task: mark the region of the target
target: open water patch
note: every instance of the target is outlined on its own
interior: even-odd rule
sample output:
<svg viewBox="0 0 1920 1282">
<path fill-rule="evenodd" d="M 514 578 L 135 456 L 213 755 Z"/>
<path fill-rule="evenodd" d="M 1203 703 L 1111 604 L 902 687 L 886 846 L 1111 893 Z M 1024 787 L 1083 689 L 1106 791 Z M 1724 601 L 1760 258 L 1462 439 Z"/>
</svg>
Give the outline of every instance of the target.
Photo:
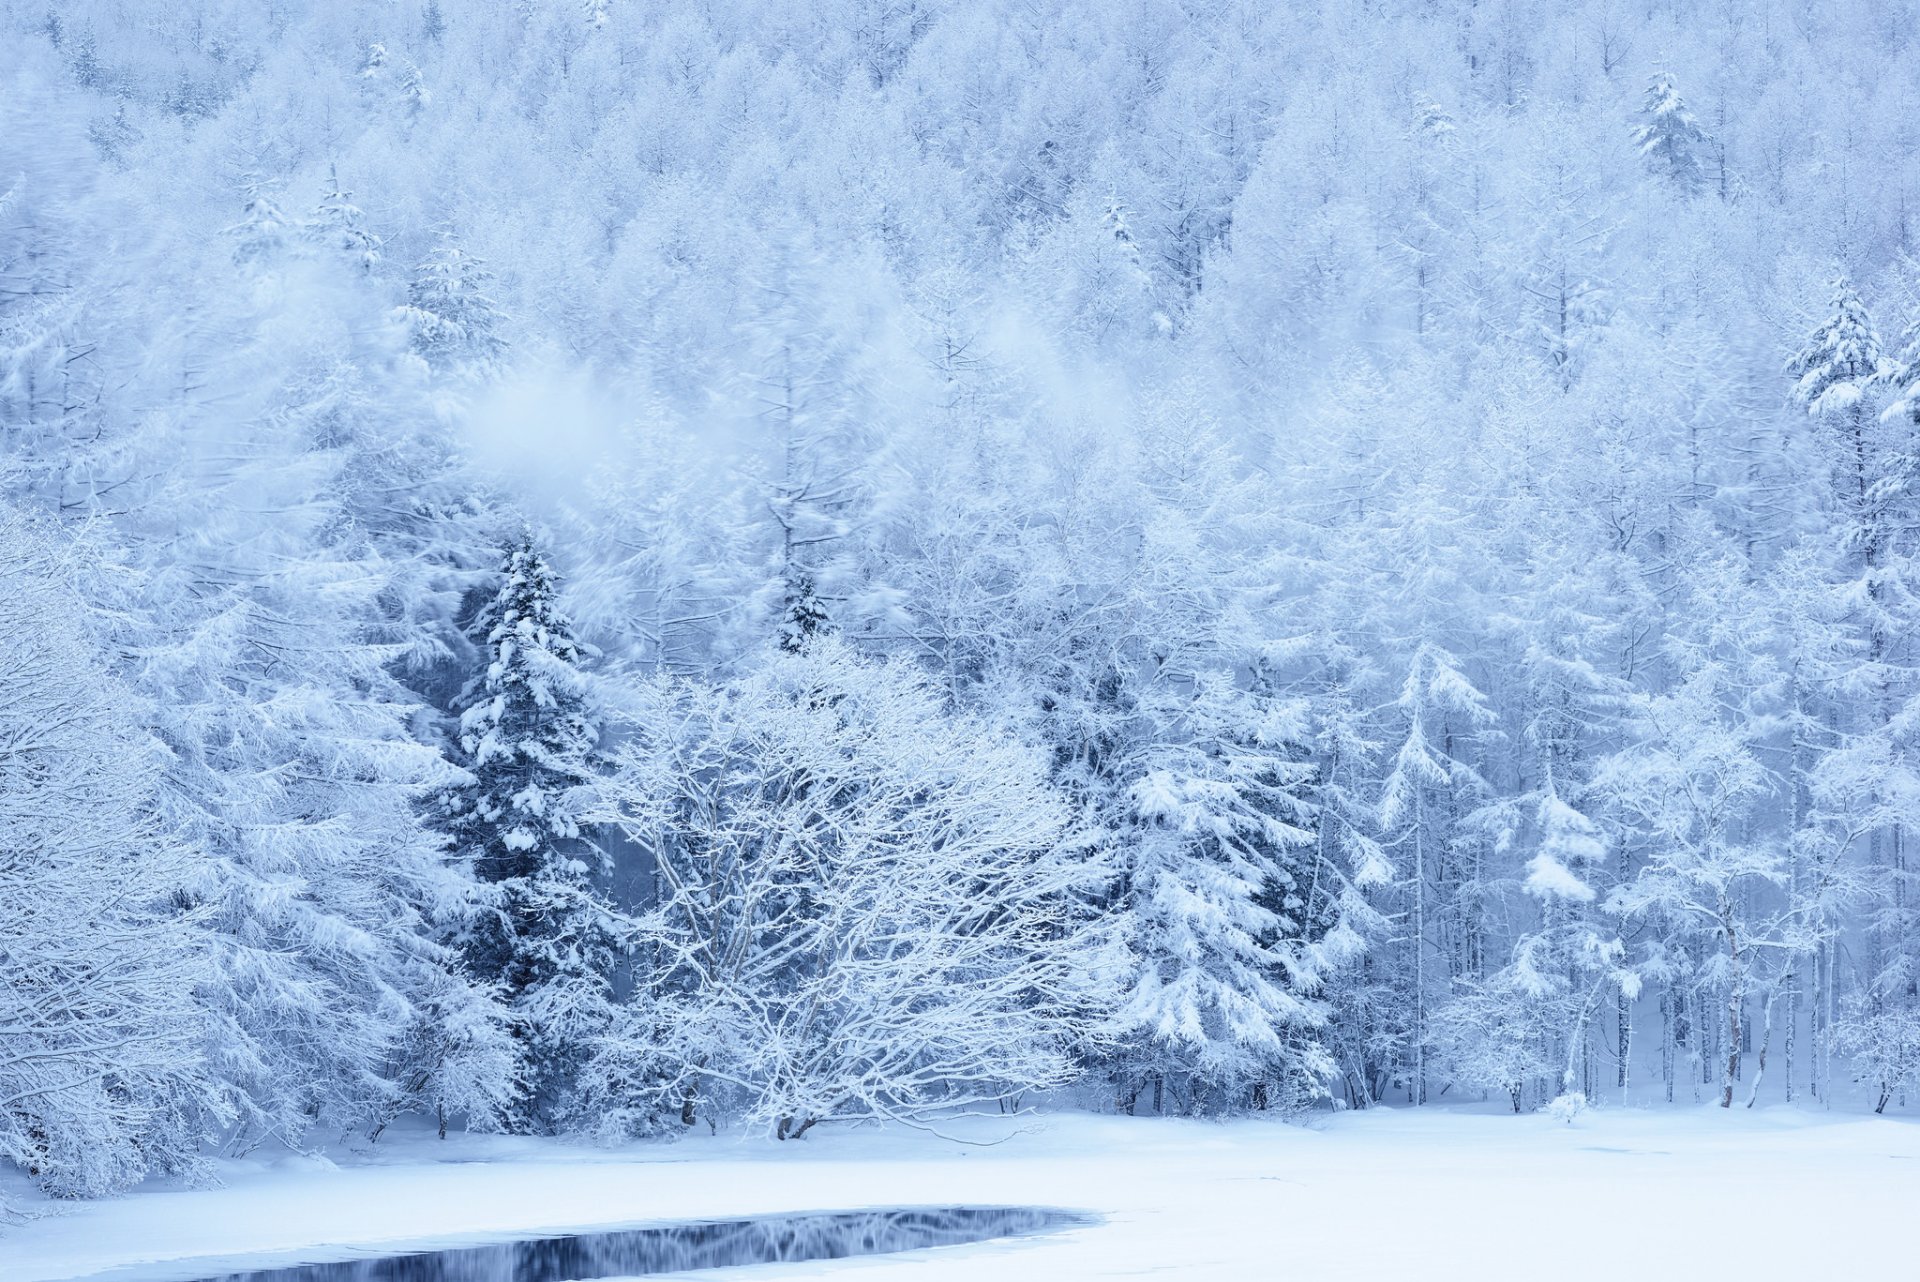
<svg viewBox="0 0 1920 1282">
<path fill-rule="evenodd" d="M 1022 1207 L 913 1207 L 842 1212 L 828 1212 L 675 1223 L 602 1231 L 545 1235 L 489 1244 L 385 1253 L 378 1256 L 230 1270 L 239 1261 L 187 1262 L 153 1271 L 99 1274 L 99 1281 L 202 1282 L 579 1282 L 771 1263 L 814 1261 L 892 1253 L 1029 1236 L 1092 1223 L 1087 1216 L 1054 1209 Z"/>
</svg>

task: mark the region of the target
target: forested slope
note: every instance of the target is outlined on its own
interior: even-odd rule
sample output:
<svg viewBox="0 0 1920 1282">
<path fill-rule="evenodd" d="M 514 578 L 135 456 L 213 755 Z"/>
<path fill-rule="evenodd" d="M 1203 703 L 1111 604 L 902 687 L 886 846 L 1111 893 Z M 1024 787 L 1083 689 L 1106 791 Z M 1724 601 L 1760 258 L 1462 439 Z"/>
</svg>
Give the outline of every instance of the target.
<svg viewBox="0 0 1920 1282">
<path fill-rule="evenodd" d="M 0 693 L 0 1154 L 56 1192 L 102 1192 L 230 1150 L 437 1114 L 443 1124 L 632 1135 L 741 1121 L 787 1138 L 820 1123 L 1056 1098 L 1132 1110 L 1210 1112 L 1481 1096 L 1529 1109 L 1556 1098 L 1748 1101 L 1764 1066 L 1770 1099 L 1892 1107 L 1920 1082 L 1920 902 L 1904 834 L 1919 819 L 1915 448 L 1920 422 L 1920 76 L 1911 3 L 1238 3 L 1231 0 L 829 0 L 803 6 L 621 0 L 23 3 L 0 3 L 0 481 L 7 517 Z"/>
</svg>

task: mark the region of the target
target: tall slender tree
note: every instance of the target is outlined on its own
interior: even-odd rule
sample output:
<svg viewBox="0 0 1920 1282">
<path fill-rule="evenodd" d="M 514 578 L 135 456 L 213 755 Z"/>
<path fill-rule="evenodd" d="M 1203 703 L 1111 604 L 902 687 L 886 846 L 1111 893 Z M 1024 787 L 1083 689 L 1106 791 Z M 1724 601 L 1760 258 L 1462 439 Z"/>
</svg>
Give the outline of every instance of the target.
<svg viewBox="0 0 1920 1282">
<path fill-rule="evenodd" d="M 521 1051 L 522 1125 L 554 1126 L 567 1120 L 577 1070 L 591 1043 L 612 1021 L 612 978 L 620 944 L 616 915 L 596 884 L 607 869 L 606 857 L 577 818 L 582 787 L 590 781 L 599 738 L 582 666 L 584 654 L 558 604 L 556 576 L 530 531 L 524 529 L 507 542 L 496 588 L 472 623 L 486 663 L 459 696 L 458 756 L 472 780 L 448 795 L 448 821 L 457 854 L 470 863 L 485 889 L 481 912 L 463 941 L 475 978 L 498 987 L 510 1010 Z"/>
</svg>

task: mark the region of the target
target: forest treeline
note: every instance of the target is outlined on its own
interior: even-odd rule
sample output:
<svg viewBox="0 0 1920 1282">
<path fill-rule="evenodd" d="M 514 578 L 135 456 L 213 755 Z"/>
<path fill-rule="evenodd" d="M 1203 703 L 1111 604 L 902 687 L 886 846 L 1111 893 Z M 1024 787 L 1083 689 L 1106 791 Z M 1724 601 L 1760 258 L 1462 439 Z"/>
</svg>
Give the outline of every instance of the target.
<svg viewBox="0 0 1920 1282">
<path fill-rule="evenodd" d="M 792 1139 L 823 1123 L 1021 1109 L 1038 1099 L 1182 1115 L 1490 1098 L 1518 1110 L 1619 1099 L 1892 1107 L 1920 1084 L 1920 888 L 1915 879 L 1920 380 L 1920 69 L 1909 5 L 1502 0 L 1278 5 L 1188 0 L 829 0 L 808 6 L 614 0 L 0 3 L 0 1135 L 0 1155 L 54 1194 L 98 1194 L 254 1147 L 377 1134 L 396 1120 L 615 1139 L 732 1124 Z"/>
</svg>

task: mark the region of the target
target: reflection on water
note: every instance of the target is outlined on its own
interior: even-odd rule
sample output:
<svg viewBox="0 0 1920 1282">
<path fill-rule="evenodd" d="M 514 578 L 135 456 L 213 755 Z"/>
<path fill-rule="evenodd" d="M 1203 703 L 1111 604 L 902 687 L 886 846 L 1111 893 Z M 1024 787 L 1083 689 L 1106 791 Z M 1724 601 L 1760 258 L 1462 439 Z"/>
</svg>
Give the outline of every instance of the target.
<svg viewBox="0 0 1920 1282">
<path fill-rule="evenodd" d="M 673 1225 L 530 1240 L 335 1263 L 311 1264 L 226 1274 L 205 1282 L 555 1282 L 664 1273 L 762 1263 L 820 1260 L 958 1244 L 1040 1232 L 1083 1222 L 1069 1213 L 1035 1208 L 953 1207 L 829 1213 Z"/>
</svg>

